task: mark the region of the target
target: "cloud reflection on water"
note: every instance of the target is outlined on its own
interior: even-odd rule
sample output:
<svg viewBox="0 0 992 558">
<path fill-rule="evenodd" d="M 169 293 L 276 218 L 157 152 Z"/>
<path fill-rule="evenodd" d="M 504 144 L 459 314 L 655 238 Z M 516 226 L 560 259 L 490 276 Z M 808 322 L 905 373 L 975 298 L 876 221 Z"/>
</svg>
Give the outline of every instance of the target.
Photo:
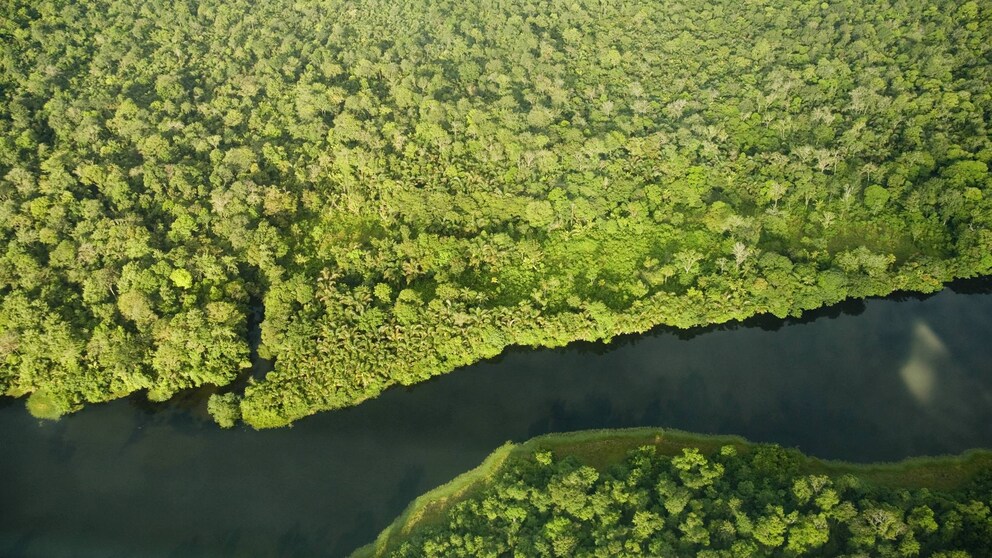
<svg viewBox="0 0 992 558">
<path fill-rule="evenodd" d="M 914 324 L 911 334 L 909 357 L 900 370 L 900 376 L 910 394 L 922 405 L 928 406 L 933 402 L 938 373 L 942 366 L 949 364 L 950 354 L 945 344 L 927 323 L 918 319 Z"/>
</svg>

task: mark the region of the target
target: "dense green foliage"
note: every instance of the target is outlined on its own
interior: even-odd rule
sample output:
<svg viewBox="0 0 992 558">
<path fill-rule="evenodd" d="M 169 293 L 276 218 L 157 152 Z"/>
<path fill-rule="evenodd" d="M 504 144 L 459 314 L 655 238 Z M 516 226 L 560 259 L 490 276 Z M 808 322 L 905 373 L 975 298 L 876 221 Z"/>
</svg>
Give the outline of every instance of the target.
<svg viewBox="0 0 992 558">
<path fill-rule="evenodd" d="M 992 471 L 987 468 L 952 491 L 887 486 L 895 483 L 873 482 L 856 466 L 828 469 L 826 474 L 808 471 L 816 466 L 798 452 L 769 445 L 727 444 L 707 455 L 693 446 L 665 455 L 653 445 L 645 445 L 606 467 L 594 468 L 571 456 L 560 459 L 551 450 L 507 457 L 484 488 L 446 508 L 435 521 L 403 531 L 403 541 L 390 547 L 360 549 L 357 555 L 412 557 L 435 556 L 463 557 L 555 557 L 696 556 L 702 558 L 778 556 L 987 557 L 992 546 Z M 912 465 L 898 472 L 903 484 L 915 473 Z M 961 463 L 949 461 L 934 467 L 945 467 L 948 473 Z M 602 438 L 586 444 L 595 452 Z"/>
<path fill-rule="evenodd" d="M 239 415 L 256 427 L 278 426 L 321 409 L 351 405 L 395 383 L 409 384 L 498 353 L 510 344 L 551 345 L 641 331 L 661 323 L 685 327 L 769 312 L 783 316 L 842 299 L 906 289 L 932 291 L 951 278 L 992 272 L 992 146 L 988 129 L 992 106 L 992 5 L 972 1 L 649 0 L 503 1 L 285 0 L 4 0 L 0 22 L 0 393 L 29 396 L 31 411 L 49 417 L 139 390 L 158 400 L 198 384 L 229 384 L 248 360 L 247 317 L 254 300 L 264 304 L 261 355 L 275 358 L 275 371 L 248 385 L 240 402 L 229 396 L 211 406 L 227 424 Z"/>
</svg>

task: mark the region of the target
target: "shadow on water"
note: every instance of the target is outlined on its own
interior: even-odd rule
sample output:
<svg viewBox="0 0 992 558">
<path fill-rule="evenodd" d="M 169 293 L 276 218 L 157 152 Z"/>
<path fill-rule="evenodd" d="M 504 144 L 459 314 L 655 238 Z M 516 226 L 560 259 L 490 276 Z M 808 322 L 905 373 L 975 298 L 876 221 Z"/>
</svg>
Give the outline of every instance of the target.
<svg viewBox="0 0 992 558">
<path fill-rule="evenodd" d="M 278 555 L 286 557 L 307 557 L 318 556 L 322 554 L 322 547 L 311 540 L 312 534 L 309 529 L 306 529 L 299 524 L 297 524 L 279 537 L 277 547 Z"/>
<path fill-rule="evenodd" d="M 55 463 L 62 465 L 68 465 L 70 461 L 76 453 L 78 444 L 65 435 L 67 428 L 64 422 L 57 424 L 54 428 L 55 434 L 48 440 L 47 456 Z"/>
<path fill-rule="evenodd" d="M 683 341 L 687 341 L 719 331 L 731 331 L 739 329 L 760 329 L 766 331 L 777 331 L 785 327 L 812 323 L 824 319 L 835 319 L 841 316 L 857 316 L 863 313 L 868 303 L 875 300 L 906 301 L 910 300 L 923 301 L 935 295 L 900 291 L 883 297 L 873 297 L 866 299 L 846 299 L 833 305 L 805 311 L 800 317 L 779 318 L 770 314 L 760 314 L 741 320 L 732 320 L 724 323 L 693 327 L 685 329 L 664 325 L 654 327 L 644 333 L 619 335 L 608 341 L 576 341 L 556 350 L 576 351 L 585 354 L 600 355 L 612 352 L 640 342 L 647 338 L 663 336 L 673 336 Z M 535 350 L 531 347 L 521 346 L 511 346 L 499 355 L 483 362 L 500 363 L 505 355 L 526 353 Z"/>
<path fill-rule="evenodd" d="M 249 378 L 253 378 L 258 380 L 263 379 L 267 373 L 273 369 L 275 359 L 262 358 L 259 354 L 259 348 L 261 344 L 261 325 L 264 319 L 264 306 L 261 299 L 253 299 L 250 306 L 251 310 L 249 314 L 247 332 L 250 352 L 249 356 L 251 364 L 250 368 L 242 373 L 232 386 L 232 390 L 241 391 Z"/>
<path fill-rule="evenodd" d="M 574 341 L 563 347 L 548 349 L 516 345 L 509 346 L 496 356 L 478 362 L 488 364 L 500 364 L 509 356 L 531 353 L 536 350 L 573 351 L 584 354 L 603 355 L 643 341 L 643 339 L 670 336 L 686 341 L 718 331 L 730 331 L 743 328 L 756 328 L 768 331 L 776 331 L 786 326 L 809 323 L 823 319 L 833 319 L 843 315 L 854 316 L 861 314 L 865 308 L 866 301 L 862 299 L 848 299 L 833 305 L 807 311 L 800 317 L 778 318 L 769 314 L 756 315 L 744 320 L 732 320 L 724 323 L 693 327 L 685 329 L 664 325 L 656 326 L 643 333 L 625 334 L 617 335 L 609 341 Z M 417 385 L 436 380 L 432 378 L 412 386 L 406 386 L 406 389 L 415 389 Z M 922 300 L 928 296 L 915 293 L 905 293 L 909 295 L 914 294 Z M 891 297 L 900 296 L 894 292 Z M 880 300 L 889 297 L 875 297 Z"/>
<path fill-rule="evenodd" d="M 274 359 L 263 358 L 258 354 L 261 341 L 261 324 L 264 319 L 264 307 L 258 298 L 251 300 L 247 323 L 247 336 L 249 344 L 249 358 L 250 366 L 240 371 L 235 379 L 229 384 L 222 386 L 210 384 L 178 391 L 169 399 L 161 402 L 149 400 L 146 391 L 136 392 L 126 398 L 133 406 L 147 415 L 155 415 L 170 411 L 183 411 L 183 413 L 170 413 L 170 419 L 175 421 L 177 427 L 198 425 L 204 420 L 212 420 L 207 410 L 207 402 L 212 394 L 233 392 L 242 394 L 250 379 L 262 380 L 274 367 Z"/>
<path fill-rule="evenodd" d="M 959 294 L 992 294 L 992 276 L 984 276 L 975 278 L 957 280 L 946 286 L 952 291 Z"/>
<path fill-rule="evenodd" d="M 560 350 L 574 350 L 585 354 L 602 355 L 639 342 L 646 338 L 669 335 L 687 341 L 713 332 L 755 328 L 767 331 L 777 331 L 785 327 L 812 323 L 824 319 L 835 319 L 842 316 L 857 316 L 863 313 L 869 302 L 883 300 L 898 302 L 911 301 L 924 301 L 940 293 L 923 293 L 907 291 L 897 291 L 885 296 L 879 296 L 862 299 L 845 299 L 835 304 L 806 311 L 798 317 L 779 318 L 770 314 L 760 314 L 741 320 L 732 320 L 725 323 L 694 327 L 686 329 L 663 325 L 657 326 L 642 334 L 626 334 L 617 336 L 608 342 L 600 341 L 577 341 Z M 992 294 L 992 277 L 981 277 L 972 279 L 960 279 L 948 284 L 947 288 L 956 293 L 963 294 Z M 505 355 L 524 353 L 535 350 L 525 346 L 511 346 L 499 355 L 483 362 L 500 363 Z"/>
</svg>

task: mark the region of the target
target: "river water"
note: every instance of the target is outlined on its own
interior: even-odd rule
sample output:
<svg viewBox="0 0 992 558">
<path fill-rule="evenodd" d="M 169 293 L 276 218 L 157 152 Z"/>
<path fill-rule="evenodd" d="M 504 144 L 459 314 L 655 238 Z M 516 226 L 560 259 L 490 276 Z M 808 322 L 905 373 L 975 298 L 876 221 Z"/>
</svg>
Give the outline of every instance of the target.
<svg viewBox="0 0 992 558">
<path fill-rule="evenodd" d="M 91 407 L 55 423 L 31 419 L 20 400 L 0 399 L 0 557 L 57 557 L 343 556 L 375 537 L 414 497 L 477 465 L 489 452 L 506 440 L 520 441 L 547 432 L 606 427 L 661 426 L 706 433 L 739 434 L 750 439 L 797 447 L 814 456 L 860 461 L 894 460 L 910 456 L 944 454 L 992 444 L 992 283 L 987 280 L 960 282 L 932 297 L 907 296 L 847 303 L 811 313 L 802 320 L 754 319 L 741 324 L 679 332 L 661 328 L 647 335 L 623 337 L 609 345 L 577 344 L 561 350 L 518 350 L 408 389 L 394 389 L 355 408 L 320 414 L 285 429 L 257 432 L 242 427 L 223 432 L 208 420 L 201 397 L 154 405 L 135 398 Z"/>
</svg>

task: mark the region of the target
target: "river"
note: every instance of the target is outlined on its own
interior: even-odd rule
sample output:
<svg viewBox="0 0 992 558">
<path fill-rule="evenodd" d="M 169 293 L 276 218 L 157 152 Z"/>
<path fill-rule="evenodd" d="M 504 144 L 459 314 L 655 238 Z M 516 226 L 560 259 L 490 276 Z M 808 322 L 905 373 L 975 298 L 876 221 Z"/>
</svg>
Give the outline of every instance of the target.
<svg viewBox="0 0 992 558">
<path fill-rule="evenodd" d="M 811 313 L 800 320 L 753 319 L 741 324 L 677 332 L 662 327 L 647 335 L 622 337 L 609 345 L 583 343 L 556 350 L 512 350 L 502 356 L 407 389 L 394 389 L 354 408 L 315 415 L 285 429 L 258 432 L 242 427 L 223 432 L 208 420 L 201 397 L 154 405 L 135 398 L 90 407 L 56 423 L 31 419 L 20 401 L 0 400 L 0 557 L 48 557 L 344 556 L 370 540 L 416 496 L 477 465 L 492 450 L 506 440 L 521 441 L 542 433 L 601 427 L 660 426 L 705 433 L 738 434 L 753 440 L 794 446 L 814 456 L 863 462 L 959 452 L 972 447 L 992 447 L 992 281 L 962 281 L 932 297 L 907 295 L 846 303 Z"/>
</svg>

